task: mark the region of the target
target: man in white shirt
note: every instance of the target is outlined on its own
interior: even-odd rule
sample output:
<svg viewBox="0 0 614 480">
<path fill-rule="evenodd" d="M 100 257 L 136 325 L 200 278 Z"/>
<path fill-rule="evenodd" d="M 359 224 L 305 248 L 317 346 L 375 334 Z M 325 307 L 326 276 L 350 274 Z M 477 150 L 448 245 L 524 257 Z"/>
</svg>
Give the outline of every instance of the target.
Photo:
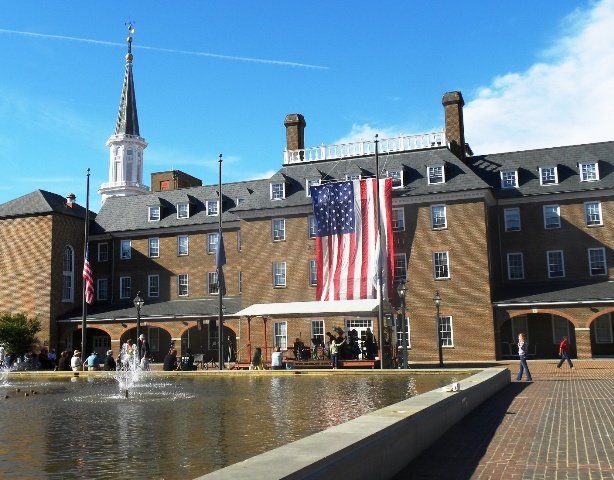
<svg viewBox="0 0 614 480">
<path fill-rule="evenodd" d="M 281 350 L 279 346 L 278 345 L 273 353 L 272 352 L 271 366 L 273 370 L 277 370 L 282 369 L 283 363 L 283 352 L 281 352 Z"/>
</svg>

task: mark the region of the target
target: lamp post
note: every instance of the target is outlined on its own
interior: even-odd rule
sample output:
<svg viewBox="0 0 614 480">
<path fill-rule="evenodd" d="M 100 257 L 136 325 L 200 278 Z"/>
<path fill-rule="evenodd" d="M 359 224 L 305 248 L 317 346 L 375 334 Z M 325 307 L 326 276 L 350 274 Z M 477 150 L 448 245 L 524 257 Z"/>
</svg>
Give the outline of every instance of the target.
<svg viewBox="0 0 614 480">
<path fill-rule="evenodd" d="M 133 301 L 135 307 L 137 311 L 136 328 L 136 343 L 139 353 L 139 361 L 140 359 L 140 348 L 138 345 L 140 334 L 140 312 L 142 307 L 144 303 L 144 301 L 140 296 L 140 291 L 139 291 Z"/>
<path fill-rule="evenodd" d="M 436 309 L 436 320 L 437 334 L 438 344 L 439 362 L 439 366 L 443 368 L 443 357 L 442 344 L 441 329 L 440 314 L 441 296 L 437 290 L 434 297 L 433 296 L 433 301 L 435 305 Z"/>
<path fill-rule="evenodd" d="M 402 279 L 397 286 L 397 292 L 399 297 L 401 301 L 401 310 L 402 314 L 401 321 L 401 328 L 402 350 L 402 357 L 403 369 L 408 369 L 407 344 L 407 333 L 405 327 L 405 320 L 406 302 L 405 298 L 407 290 L 406 284 Z"/>
</svg>

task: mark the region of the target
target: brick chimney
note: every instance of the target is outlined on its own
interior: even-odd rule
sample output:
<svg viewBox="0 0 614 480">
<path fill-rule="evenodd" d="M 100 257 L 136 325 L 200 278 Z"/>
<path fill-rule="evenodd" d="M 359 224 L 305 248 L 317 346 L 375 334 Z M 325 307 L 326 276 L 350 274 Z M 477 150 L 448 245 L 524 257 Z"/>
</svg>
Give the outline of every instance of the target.
<svg viewBox="0 0 614 480">
<path fill-rule="evenodd" d="M 449 143 L 449 147 L 452 153 L 462 160 L 465 160 L 465 143 L 464 130 L 463 111 L 464 101 L 460 91 L 452 91 L 444 94 L 442 100 L 442 105 L 444 106 L 445 118 L 445 124 L 446 136 Z"/>
<path fill-rule="evenodd" d="M 301 150 L 305 148 L 304 135 L 304 131 L 306 124 L 304 117 L 300 114 L 288 114 L 285 118 L 284 123 L 286 130 L 286 150 Z"/>
<path fill-rule="evenodd" d="M 73 208 L 73 207 L 75 204 L 76 199 L 76 195 L 73 193 L 69 193 L 66 197 L 67 201 L 66 204 L 69 208 Z"/>
</svg>

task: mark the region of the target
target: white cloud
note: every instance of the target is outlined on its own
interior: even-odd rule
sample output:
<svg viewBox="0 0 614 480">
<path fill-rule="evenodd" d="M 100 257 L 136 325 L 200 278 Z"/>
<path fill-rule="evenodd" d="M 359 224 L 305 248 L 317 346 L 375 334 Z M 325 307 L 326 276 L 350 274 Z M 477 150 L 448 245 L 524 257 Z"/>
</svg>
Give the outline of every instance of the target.
<svg viewBox="0 0 614 480">
<path fill-rule="evenodd" d="M 466 140 L 476 154 L 492 153 L 612 140 L 611 97 L 614 87 L 614 0 L 604 0 L 593 4 L 591 10 L 574 12 L 566 21 L 566 34 L 543 53 L 548 60 L 534 65 L 526 71 L 511 73 L 495 78 L 491 85 L 481 89 L 474 100 L 467 102 L 464 111 Z"/>
<path fill-rule="evenodd" d="M 357 124 L 353 124 L 350 132 L 343 137 L 333 141 L 333 145 L 345 144 L 366 141 L 372 141 L 375 139 L 375 135 L 378 134 L 380 139 L 395 137 L 401 133 L 397 127 L 387 127 L 378 129 L 367 123 L 361 125 Z"/>
</svg>

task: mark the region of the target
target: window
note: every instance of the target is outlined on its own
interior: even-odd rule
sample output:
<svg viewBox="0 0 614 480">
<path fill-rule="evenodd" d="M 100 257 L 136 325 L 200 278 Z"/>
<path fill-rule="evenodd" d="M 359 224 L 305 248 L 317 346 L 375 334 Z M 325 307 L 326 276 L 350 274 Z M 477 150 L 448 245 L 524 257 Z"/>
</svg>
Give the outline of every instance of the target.
<svg viewBox="0 0 614 480">
<path fill-rule="evenodd" d="M 590 163 L 579 163 L 580 177 L 580 181 L 595 181 L 599 180 L 599 172 L 598 165 L 595 161 Z"/>
<path fill-rule="evenodd" d="M 452 316 L 439 316 L 439 327 L 441 342 L 442 347 L 454 347 L 453 337 L 453 333 Z"/>
<path fill-rule="evenodd" d="M 404 208 L 392 208 L 392 227 L 393 231 L 405 231 L 404 216 Z"/>
<path fill-rule="evenodd" d="M 188 274 L 183 273 L 185 274 L 178 274 L 177 277 L 177 295 L 180 296 L 188 296 Z"/>
<path fill-rule="evenodd" d="M 594 325 L 595 341 L 598 344 L 613 343 L 612 327 L 612 323 L 611 312 L 610 314 L 606 314 L 599 317 L 594 321 Z"/>
<path fill-rule="evenodd" d="M 155 274 L 156 275 L 148 275 L 148 297 L 155 298 L 159 297 L 159 293 L 160 279 L 159 275 Z"/>
<path fill-rule="evenodd" d="M 558 278 L 565 277 L 564 260 L 563 251 L 558 250 L 556 251 L 547 251 L 548 278 Z"/>
<path fill-rule="evenodd" d="M 519 208 L 505 208 L 504 211 L 504 217 L 505 231 L 521 231 L 521 226 L 520 213 Z"/>
<path fill-rule="evenodd" d="M 106 278 L 101 278 L 97 280 L 96 289 L 96 295 L 97 300 L 102 301 L 108 300 L 108 279 Z"/>
<path fill-rule="evenodd" d="M 189 254 L 189 244 L 188 235 L 179 235 L 177 238 L 177 255 L 180 256 L 185 256 Z"/>
<path fill-rule="evenodd" d="M 109 253 L 109 247 L 108 243 L 104 242 L 98 244 L 98 262 L 104 262 L 108 261 Z"/>
<path fill-rule="evenodd" d="M 217 216 L 219 212 L 219 201 L 215 200 L 207 200 L 206 205 L 206 215 L 209 216 Z"/>
<path fill-rule="evenodd" d="M 316 340 L 321 345 L 325 345 L 324 330 L 324 320 L 311 320 L 311 338 Z"/>
<path fill-rule="evenodd" d="M 450 278 L 448 252 L 447 251 L 443 252 L 433 252 L 433 257 L 434 275 L 435 279 L 445 279 Z"/>
<path fill-rule="evenodd" d="M 147 336 L 150 346 L 150 350 L 153 352 L 160 352 L 160 327 L 154 327 L 148 326 L 147 331 Z"/>
<path fill-rule="evenodd" d="M 428 184 L 437 184 L 445 182 L 444 169 L 443 165 L 436 166 L 427 166 L 427 172 Z"/>
<path fill-rule="evenodd" d="M 287 349 L 287 322 L 283 321 L 279 322 L 274 322 L 274 346 L 284 350 Z"/>
<path fill-rule="evenodd" d="M 286 287 L 286 262 L 273 262 L 273 287 Z"/>
<path fill-rule="evenodd" d="M 120 259 L 131 259 L 131 240 L 121 240 L 120 249 Z"/>
<path fill-rule="evenodd" d="M 387 173 L 387 177 L 392 179 L 392 187 L 394 188 L 398 188 L 403 187 L 403 172 L 401 171 L 388 171 Z"/>
<path fill-rule="evenodd" d="M 245 203 L 245 199 L 240 197 L 237 197 L 235 201 L 236 206 L 239 206 Z"/>
<path fill-rule="evenodd" d="M 507 253 L 508 275 L 508 280 L 517 280 L 524 279 L 523 257 L 523 253 Z"/>
<path fill-rule="evenodd" d="M 507 171 L 500 171 L 501 181 L 501 189 L 515 188 L 519 187 L 518 186 L 518 176 L 516 170 L 511 170 Z"/>
<path fill-rule="evenodd" d="M 239 230 L 236 232 L 237 248 L 238 251 L 242 251 L 242 242 L 241 231 Z"/>
<path fill-rule="evenodd" d="M 72 246 L 65 246 L 63 254 L 63 268 L 62 291 L 62 302 L 72 302 L 74 299 L 74 252 Z"/>
<path fill-rule="evenodd" d="M 540 178 L 540 183 L 542 186 L 549 185 L 558 184 L 558 177 L 557 170 L 556 166 L 548 166 L 539 168 Z"/>
<path fill-rule="evenodd" d="M 271 200 L 281 200 L 285 198 L 285 183 L 271 183 L 270 186 L 270 196 Z"/>
<path fill-rule="evenodd" d="M 208 272 L 208 293 L 213 295 L 213 294 L 217 295 L 219 290 L 218 287 L 218 277 L 217 272 Z"/>
<path fill-rule="evenodd" d="M 131 298 L 131 277 L 120 277 L 120 299 L 127 299 Z"/>
<path fill-rule="evenodd" d="M 272 241 L 281 241 L 285 240 L 285 219 L 272 219 Z"/>
<path fill-rule="evenodd" d="M 316 220 L 314 215 L 309 215 L 308 218 L 308 234 L 309 238 L 315 238 L 317 235 L 317 225 Z"/>
<path fill-rule="evenodd" d="M 160 190 L 163 191 L 170 190 L 170 181 L 168 180 L 162 180 L 164 181 L 160 181 Z"/>
<path fill-rule="evenodd" d="M 598 201 L 594 202 L 585 202 L 585 214 L 586 222 L 587 226 L 598 226 L 603 225 L 602 218 L 601 206 L 601 202 Z"/>
<path fill-rule="evenodd" d="M 602 275 L 606 275 L 607 271 L 606 265 L 605 248 L 601 247 L 601 248 L 588 248 L 589 266 L 590 274 L 591 276 Z"/>
<path fill-rule="evenodd" d="M 238 274 L 238 293 L 241 294 L 242 292 L 242 271 L 239 271 Z"/>
<path fill-rule="evenodd" d="M 524 333 L 529 341 L 528 319 L 526 315 L 521 315 L 511 318 L 512 330 L 512 336 L 511 343 L 516 344 L 519 333 Z"/>
<path fill-rule="evenodd" d="M 570 339 L 569 324 L 568 320 L 563 317 L 552 315 L 551 319 L 552 325 L 553 340 L 553 344 L 558 346 L 562 338 L 565 336 Z"/>
<path fill-rule="evenodd" d="M 149 257 L 151 258 L 155 258 L 159 257 L 159 238 L 155 237 L 153 238 L 149 238 L 148 245 L 148 249 Z"/>
<path fill-rule="evenodd" d="M 155 221 L 159 221 L 160 219 L 160 207 L 161 206 L 158 205 L 154 206 L 149 206 L 148 209 L 148 221 L 152 222 Z"/>
<path fill-rule="evenodd" d="M 431 221 L 433 229 L 443 229 L 447 228 L 446 209 L 446 205 L 432 205 L 431 208 Z"/>
<path fill-rule="evenodd" d="M 309 259 L 309 284 L 312 286 L 317 286 L 317 263 L 315 259 L 311 259 L 310 261 Z"/>
<path fill-rule="evenodd" d="M 407 343 L 407 349 L 411 348 L 410 333 L 410 322 L 408 317 L 405 317 L 404 322 L 404 326 L 406 335 Z M 401 323 L 399 318 L 396 334 L 397 340 L 396 346 L 403 348 L 402 347 L 402 332 L 400 323 Z"/>
<path fill-rule="evenodd" d="M 316 186 L 321 184 L 321 180 L 319 178 L 317 179 L 306 179 L 306 195 L 307 197 L 311 197 L 311 193 L 310 188 L 312 186 Z"/>
<path fill-rule="evenodd" d="M 407 275 L 406 258 L 406 254 L 394 254 L 394 282 L 406 281 Z"/>
<path fill-rule="evenodd" d="M 559 205 L 546 205 L 543 207 L 544 225 L 544 229 L 549 229 L 560 228 L 561 225 L 560 220 L 560 209 Z"/>
<path fill-rule="evenodd" d="M 177 215 L 177 219 L 182 219 L 189 218 L 189 203 L 187 202 L 181 202 L 183 203 L 179 203 L 176 205 Z"/>
<path fill-rule="evenodd" d="M 347 181 L 359 180 L 361 179 L 361 175 L 359 174 L 346 174 L 345 179 Z"/>
<path fill-rule="evenodd" d="M 207 234 L 207 253 L 210 254 L 214 254 L 217 252 L 218 238 L 218 233 L 211 233 Z"/>
</svg>

